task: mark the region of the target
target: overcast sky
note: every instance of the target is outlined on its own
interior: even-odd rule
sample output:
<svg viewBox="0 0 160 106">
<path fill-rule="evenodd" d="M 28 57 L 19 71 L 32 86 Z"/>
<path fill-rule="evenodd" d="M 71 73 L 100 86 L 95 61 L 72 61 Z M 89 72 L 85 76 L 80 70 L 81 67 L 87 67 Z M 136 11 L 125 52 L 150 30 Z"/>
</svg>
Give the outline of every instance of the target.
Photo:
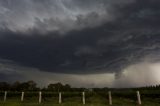
<svg viewBox="0 0 160 106">
<path fill-rule="evenodd" d="M 50 83 L 61 82 L 65 84 L 67 83 L 75 87 L 133 87 L 151 85 L 160 84 L 160 27 L 160 0 L 0 0 L 0 81 L 6 81 L 11 82 L 19 80 L 20 81 L 35 80 L 40 86 L 44 86 Z"/>
</svg>

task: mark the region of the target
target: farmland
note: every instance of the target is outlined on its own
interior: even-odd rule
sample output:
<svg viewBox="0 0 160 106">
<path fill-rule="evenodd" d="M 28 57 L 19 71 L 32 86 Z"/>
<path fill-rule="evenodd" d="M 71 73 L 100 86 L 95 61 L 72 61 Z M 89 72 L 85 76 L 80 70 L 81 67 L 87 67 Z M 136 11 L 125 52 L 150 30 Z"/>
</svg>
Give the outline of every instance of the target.
<svg viewBox="0 0 160 106">
<path fill-rule="evenodd" d="M 62 92 L 62 102 L 60 105 L 58 101 L 59 97 L 59 93 L 57 92 L 43 92 L 42 90 L 42 100 L 40 104 L 39 101 L 39 92 L 35 91 L 26 91 L 24 94 L 24 99 L 25 100 L 21 101 L 21 92 L 15 91 L 8 91 L 6 100 L 4 103 L 4 91 L 0 92 L 0 106 L 84 106 L 84 104 L 82 102 L 82 92 Z M 112 100 L 113 106 L 136 106 L 137 104 L 136 90 L 131 90 L 130 89 L 128 90 L 113 90 L 112 93 Z M 86 91 L 85 94 L 85 102 L 86 102 L 85 106 L 109 106 L 108 95 L 108 91 Z M 140 90 L 142 103 L 142 106 L 160 106 L 160 90 Z"/>
</svg>

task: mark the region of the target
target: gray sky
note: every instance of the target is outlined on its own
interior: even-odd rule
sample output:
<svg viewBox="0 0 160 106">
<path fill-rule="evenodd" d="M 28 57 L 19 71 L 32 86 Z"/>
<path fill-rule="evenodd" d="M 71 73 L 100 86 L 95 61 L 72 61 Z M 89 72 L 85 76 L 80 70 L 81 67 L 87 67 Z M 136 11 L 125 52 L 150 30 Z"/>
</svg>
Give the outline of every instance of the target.
<svg viewBox="0 0 160 106">
<path fill-rule="evenodd" d="M 160 30 L 159 32 L 160 24 L 160 2 L 156 0 L 91 0 L 1 0 L 0 3 L 0 81 L 14 81 L 19 80 L 23 81 L 30 80 L 35 80 L 41 87 L 49 83 L 59 82 L 71 84 L 72 86 L 81 87 L 132 87 L 159 84 L 160 82 L 160 78 L 158 77 L 160 69 L 160 54 L 159 56 L 160 48 Z"/>
</svg>

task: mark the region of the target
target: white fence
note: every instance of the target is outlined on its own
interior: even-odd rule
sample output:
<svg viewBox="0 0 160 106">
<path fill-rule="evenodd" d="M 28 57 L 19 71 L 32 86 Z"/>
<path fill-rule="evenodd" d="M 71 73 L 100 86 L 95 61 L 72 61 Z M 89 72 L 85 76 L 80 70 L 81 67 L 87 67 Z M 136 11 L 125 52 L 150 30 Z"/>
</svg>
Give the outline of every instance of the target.
<svg viewBox="0 0 160 106">
<path fill-rule="evenodd" d="M 110 105 L 114 104 L 112 102 L 112 95 L 111 91 L 108 91 L 108 104 Z M 142 104 L 140 93 L 139 91 L 136 91 L 137 97 L 137 104 L 140 105 Z M 82 92 L 82 104 L 86 105 L 84 104 L 86 104 L 86 100 L 84 99 L 86 99 L 85 94 L 85 92 Z M 38 102 L 39 104 L 42 103 L 42 98 L 43 100 L 42 93 L 40 90 L 39 95 L 38 99 L 39 97 L 38 101 L 39 100 Z M 58 99 L 59 97 L 58 102 L 60 105 L 62 102 L 62 98 L 63 96 L 61 92 L 59 92 L 59 96 Z M 20 97 L 21 102 L 23 102 L 25 98 L 25 92 L 21 92 L 21 99 Z M 5 91 L 4 94 L 4 102 L 8 101 L 7 100 L 7 91 Z"/>
</svg>

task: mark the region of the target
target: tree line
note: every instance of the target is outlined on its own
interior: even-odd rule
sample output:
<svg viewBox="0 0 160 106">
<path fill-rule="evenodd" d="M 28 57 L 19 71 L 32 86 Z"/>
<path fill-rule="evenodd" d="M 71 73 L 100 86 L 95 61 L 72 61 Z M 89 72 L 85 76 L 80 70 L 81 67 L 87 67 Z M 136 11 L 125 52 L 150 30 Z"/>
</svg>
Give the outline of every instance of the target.
<svg viewBox="0 0 160 106">
<path fill-rule="evenodd" d="M 57 92 L 62 91 L 75 91 L 73 90 L 78 91 L 82 91 L 86 88 L 70 88 L 72 87 L 68 84 L 63 84 L 59 82 L 55 83 L 48 84 L 48 86 L 46 87 L 41 88 L 37 86 L 37 83 L 31 80 L 30 81 L 22 82 L 17 81 L 13 83 L 1 82 L 0 83 L 0 91 L 6 91 L 4 90 L 11 91 L 41 91 L 39 90 L 44 91 L 53 91 Z"/>
<path fill-rule="evenodd" d="M 160 90 L 160 85 L 149 86 L 136 88 L 122 88 L 124 89 L 120 88 L 122 89 L 114 88 L 110 88 L 106 87 L 102 88 L 94 88 L 90 89 L 82 88 L 74 88 L 72 87 L 68 84 L 63 84 L 59 82 L 55 83 L 48 84 L 48 86 L 46 87 L 41 88 L 37 86 L 37 83 L 31 80 L 30 81 L 22 82 L 17 81 L 13 83 L 1 82 L 0 83 L 0 91 L 6 91 L 4 90 L 11 91 L 41 91 L 39 90 L 44 91 L 53 91 L 57 92 L 62 91 L 84 91 L 86 90 L 91 91 L 95 90 L 93 91 L 101 91 L 116 90 L 125 90 L 129 89 L 136 90 Z"/>
</svg>

